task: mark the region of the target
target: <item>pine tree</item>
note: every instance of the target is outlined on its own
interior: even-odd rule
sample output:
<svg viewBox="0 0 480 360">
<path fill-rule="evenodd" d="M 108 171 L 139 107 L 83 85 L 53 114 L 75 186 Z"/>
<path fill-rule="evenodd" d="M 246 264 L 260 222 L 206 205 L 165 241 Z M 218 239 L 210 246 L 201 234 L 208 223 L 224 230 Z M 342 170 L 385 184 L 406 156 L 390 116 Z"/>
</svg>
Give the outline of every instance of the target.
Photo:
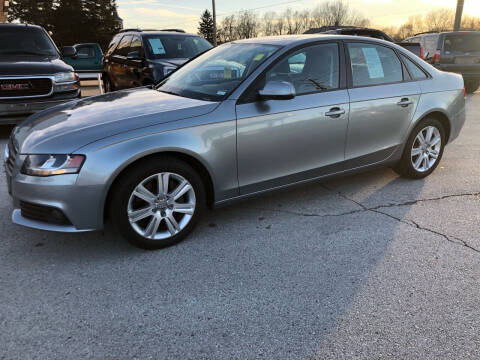
<svg viewBox="0 0 480 360">
<path fill-rule="evenodd" d="M 212 16 L 208 9 L 206 9 L 202 15 L 200 19 L 198 30 L 198 34 L 202 36 L 211 43 L 213 44 L 214 40 L 214 36 L 213 25 L 214 25 Z"/>
<path fill-rule="evenodd" d="M 9 9 L 9 21 L 18 20 L 22 22 L 39 25 L 48 30 L 59 47 L 64 46 L 87 42 L 94 42 L 98 43 L 105 49 L 111 39 L 120 29 L 120 24 L 116 16 L 116 0 L 13 0 Z"/>
</svg>

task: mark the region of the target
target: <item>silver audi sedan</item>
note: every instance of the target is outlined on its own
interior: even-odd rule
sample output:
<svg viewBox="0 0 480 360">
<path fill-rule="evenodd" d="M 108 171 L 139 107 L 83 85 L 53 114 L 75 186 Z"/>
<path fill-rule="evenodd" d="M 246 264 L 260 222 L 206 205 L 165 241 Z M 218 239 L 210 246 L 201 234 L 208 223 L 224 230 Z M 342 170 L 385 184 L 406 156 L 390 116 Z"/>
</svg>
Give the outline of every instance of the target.
<svg viewBox="0 0 480 360">
<path fill-rule="evenodd" d="M 139 247 L 153 249 L 177 243 L 190 232 L 206 207 L 216 206 L 232 200 L 293 184 L 383 166 L 392 166 L 400 175 L 415 179 L 426 177 L 438 166 L 446 144 L 457 138 L 465 120 L 465 92 L 461 75 L 441 72 L 405 50 L 389 42 L 368 38 L 332 35 L 304 35 L 250 39 L 221 45 L 192 60 L 154 87 L 115 92 L 75 101 L 35 114 L 14 130 L 5 151 L 8 186 L 14 202 L 13 223 L 44 230 L 70 232 L 99 230 L 110 220 L 123 236 Z"/>
</svg>

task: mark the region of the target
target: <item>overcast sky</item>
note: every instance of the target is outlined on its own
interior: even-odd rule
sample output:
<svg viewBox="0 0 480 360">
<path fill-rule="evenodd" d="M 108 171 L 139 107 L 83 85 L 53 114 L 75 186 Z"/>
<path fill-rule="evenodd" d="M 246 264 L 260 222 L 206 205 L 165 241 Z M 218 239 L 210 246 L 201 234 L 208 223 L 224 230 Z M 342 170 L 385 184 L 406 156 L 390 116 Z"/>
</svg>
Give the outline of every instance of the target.
<svg viewBox="0 0 480 360">
<path fill-rule="evenodd" d="M 196 33 L 200 14 L 207 8 L 211 10 L 211 0 L 117 0 L 120 16 L 124 21 L 124 27 L 155 28 L 181 28 Z M 372 25 L 402 25 L 410 15 L 423 14 L 435 8 L 447 7 L 455 9 L 456 0 L 347 0 L 351 8 L 369 18 Z M 259 14 L 268 11 L 280 12 L 289 7 L 295 10 L 312 9 L 322 0 L 241 0 L 237 1 L 227 0 L 216 0 L 217 16 L 217 23 L 221 22 L 223 16 L 247 9 L 253 9 Z M 480 0 L 465 0 L 464 12 L 471 15 L 480 16 Z"/>
</svg>

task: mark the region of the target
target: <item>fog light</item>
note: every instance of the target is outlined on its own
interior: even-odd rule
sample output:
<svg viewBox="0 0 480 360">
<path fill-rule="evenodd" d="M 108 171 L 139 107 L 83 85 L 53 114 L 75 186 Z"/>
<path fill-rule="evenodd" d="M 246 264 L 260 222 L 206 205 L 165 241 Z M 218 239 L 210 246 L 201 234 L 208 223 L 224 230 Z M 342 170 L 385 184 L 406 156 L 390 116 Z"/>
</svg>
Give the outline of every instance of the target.
<svg viewBox="0 0 480 360">
<path fill-rule="evenodd" d="M 56 209 L 52 209 L 50 213 L 51 217 L 57 221 L 62 222 L 65 220 L 65 216 L 64 215 L 61 211 Z"/>
</svg>

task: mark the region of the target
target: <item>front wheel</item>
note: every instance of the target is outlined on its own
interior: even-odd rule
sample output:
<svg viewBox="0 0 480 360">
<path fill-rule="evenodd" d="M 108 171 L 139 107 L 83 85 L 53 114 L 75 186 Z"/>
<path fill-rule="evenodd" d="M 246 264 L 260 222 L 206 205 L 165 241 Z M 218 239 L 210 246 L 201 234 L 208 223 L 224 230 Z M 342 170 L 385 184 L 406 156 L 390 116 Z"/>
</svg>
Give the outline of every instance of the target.
<svg viewBox="0 0 480 360">
<path fill-rule="evenodd" d="M 444 127 L 438 119 L 430 118 L 421 122 L 415 127 L 406 143 L 402 158 L 394 169 L 399 175 L 414 179 L 424 178 L 432 173 L 438 165 L 442 157 L 446 140 Z"/>
<path fill-rule="evenodd" d="M 118 181 L 113 193 L 110 209 L 111 218 L 117 230 L 136 246 L 145 249 L 159 249 L 180 242 L 191 232 L 201 213 L 205 203 L 205 192 L 202 180 L 193 168 L 186 163 L 175 158 L 161 157 L 140 163 L 129 171 Z"/>
</svg>

